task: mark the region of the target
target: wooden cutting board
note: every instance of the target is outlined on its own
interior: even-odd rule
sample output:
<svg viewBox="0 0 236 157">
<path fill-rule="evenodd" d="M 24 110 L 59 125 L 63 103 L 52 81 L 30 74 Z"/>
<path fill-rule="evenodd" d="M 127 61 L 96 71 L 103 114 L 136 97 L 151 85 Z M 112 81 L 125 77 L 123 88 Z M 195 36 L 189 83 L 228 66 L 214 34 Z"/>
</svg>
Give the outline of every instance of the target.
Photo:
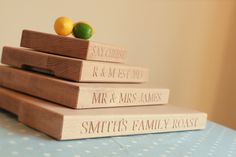
<svg viewBox="0 0 236 157">
<path fill-rule="evenodd" d="M 190 109 L 169 105 L 137 107 L 124 107 L 114 108 L 92 109 L 77 110 L 71 109 L 43 100 L 39 99 L 9 90 L 0 87 L 0 107 L 16 114 L 20 122 L 33 128 L 43 132 L 59 140 L 79 139 L 88 138 L 104 137 L 109 136 L 129 135 L 150 133 L 169 132 L 175 131 L 196 130 L 205 128 L 207 120 L 207 114 Z"/>
<path fill-rule="evenodd" d="M 2 54 L 2 63 L 21 68 L 25 68 L 30 69 L 36 71 L 44 72 L 61 78 L 70 80 L 78 82 L 102 82 L 137 83 L 148 82 L 149 73 L 148 69 L 140 67 L 133 66 L 117 63 L 113 63 L 93 61 L 89 61 L 67 57 L 44 53 L 24 48 L 4 47 Z"/>
</svg>

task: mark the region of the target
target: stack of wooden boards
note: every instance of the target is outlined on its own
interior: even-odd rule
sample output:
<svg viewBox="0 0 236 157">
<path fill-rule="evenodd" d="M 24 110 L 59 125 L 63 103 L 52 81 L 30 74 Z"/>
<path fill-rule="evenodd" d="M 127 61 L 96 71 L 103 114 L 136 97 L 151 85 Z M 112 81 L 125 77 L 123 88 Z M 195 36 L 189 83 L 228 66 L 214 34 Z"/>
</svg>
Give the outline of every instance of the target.
<svg viewBox="0 0 236 157">
<path fill-rule="evenodd" d="M 2 54 L 2 63 L 5 64 L 0 66 L 0 107 L 17 115 L 20 122 L 45 133 L 59 140 L 73 139 L 138 134 L 177 131 L 202 129 L 206 126 L 207 114 L 189 109 L 188 109 L 167 104 L 169 97 L 169 89 L 151 88 L 144 87 L 140 84 L 148 81 L 149 71 L 145 68 L 127 65 L 124 64 L 127 54 L 126 49 L 90 41 L 27 30 L 22 31 L 21 46 L 25 48 L 4 47 Z"/>
</svg>

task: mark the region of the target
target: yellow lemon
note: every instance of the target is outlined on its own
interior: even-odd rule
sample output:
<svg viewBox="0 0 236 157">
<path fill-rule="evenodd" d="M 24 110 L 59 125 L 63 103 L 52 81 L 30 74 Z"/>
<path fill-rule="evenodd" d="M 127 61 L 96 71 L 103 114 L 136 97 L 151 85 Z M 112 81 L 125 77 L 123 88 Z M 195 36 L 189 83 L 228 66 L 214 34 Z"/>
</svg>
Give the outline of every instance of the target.
<svg viewBox="0 0 236 157">
<path fill-rule="evenodd" d="M 73 28 L 74 24 L 72 20 L 70 18 L 66 17 L 60 17 L 58 18 L 57 18 L 54 24 L 54 28 L 55 32 L 59 35 L 66 36 L 72 33 Z"/>
</svg>

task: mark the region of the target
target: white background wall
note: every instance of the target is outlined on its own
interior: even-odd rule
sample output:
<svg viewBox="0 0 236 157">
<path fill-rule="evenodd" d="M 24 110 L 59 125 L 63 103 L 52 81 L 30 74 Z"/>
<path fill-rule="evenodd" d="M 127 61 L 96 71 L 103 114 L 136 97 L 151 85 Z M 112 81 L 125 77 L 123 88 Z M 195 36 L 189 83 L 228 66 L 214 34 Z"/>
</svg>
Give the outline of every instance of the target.
<svg viewBox="0 0 236 157">
<path fill-rule="evenodd" d="M 171 94 L 170 103 L 195 108 L 209 113 L 209 118 L 225 125 L 236 128 L 235 116 L 236 110 L 236 74 L 235 70 L 236 66 L 235 60 L 236 56 L 236 0 L 115 0 L 69 0 L 65 1 L 53 0 L 42 0 L 38 1 L 30 0 L 0 0 L 0 47 L 5 45 L 12 46 L 19 46 L 21 33 L 22 29 L 29 29 L 46 32 L 54 33 L 53 28 L 54 21 L 57 17 L 62 15 L 70 17 L 75 21 L 83 20 L 89 23 L 95 27 L 97 33 L 91 40 L 123 46 L 129 50 L 129 54 L 127 63 L 137 65 L 145 66 L 150 68 L 151 76 L 149 84 L 158 87 L 167 87 L 171 89 Z"/>
</svg>

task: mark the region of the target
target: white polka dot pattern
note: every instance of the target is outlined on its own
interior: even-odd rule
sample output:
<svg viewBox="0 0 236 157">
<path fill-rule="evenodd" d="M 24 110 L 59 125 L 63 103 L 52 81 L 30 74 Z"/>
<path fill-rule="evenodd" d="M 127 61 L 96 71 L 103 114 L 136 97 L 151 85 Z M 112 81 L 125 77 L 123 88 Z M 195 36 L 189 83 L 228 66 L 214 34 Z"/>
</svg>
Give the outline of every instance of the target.
<svg viewBox="0 0 236 157">
<path fill-rule="evenodd" d="M 49 137 L 18 122 L 16 117 L 0 109 L 0 156 L 9 157 L 33 157 L 78 157 L 197 157 L 201 156 L 208 157 L 236 157 L 236 131 L 230 129 L 209 121 L 206 130 L 196 131 L 152 134 L 132 136 L 114 137 L 81 140 L 63 141 L 57 141 Z"/>
</svg>

